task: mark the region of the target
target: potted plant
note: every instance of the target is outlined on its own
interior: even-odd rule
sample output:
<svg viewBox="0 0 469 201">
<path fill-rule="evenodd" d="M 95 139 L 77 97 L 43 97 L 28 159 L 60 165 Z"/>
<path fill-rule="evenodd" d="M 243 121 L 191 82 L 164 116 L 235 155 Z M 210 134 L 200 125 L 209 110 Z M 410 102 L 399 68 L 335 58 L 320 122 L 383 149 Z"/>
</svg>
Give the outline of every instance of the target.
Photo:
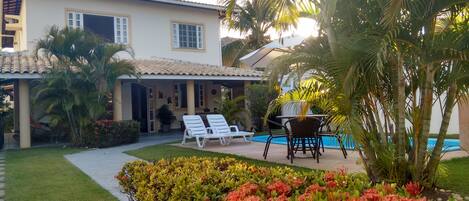
<svg viewBox="0 0 469 201">
<path fill-rule="evenodd" d="M 159 120 L 161 126 L 160 127 L 160 131 L 163 132 L 169 132 L 170 130 L 171 124 L 172 122 L 175 118 L 173 113 L 169 108 L 169 106 L 165 104 L 160 107 L 157 112 L 157 116 L 156 116 Z"/>
<path fill-rule="evenodd" d="M 0 87 L 0 150 L 3 149 L 4 141 L 4 135 L 5 127 L 7 127 L 7 121 L 9 118 L 11 114 L 11 109 L 6 101 L 7 94 L 4 90 L 4 89 Z"/>
</svg>

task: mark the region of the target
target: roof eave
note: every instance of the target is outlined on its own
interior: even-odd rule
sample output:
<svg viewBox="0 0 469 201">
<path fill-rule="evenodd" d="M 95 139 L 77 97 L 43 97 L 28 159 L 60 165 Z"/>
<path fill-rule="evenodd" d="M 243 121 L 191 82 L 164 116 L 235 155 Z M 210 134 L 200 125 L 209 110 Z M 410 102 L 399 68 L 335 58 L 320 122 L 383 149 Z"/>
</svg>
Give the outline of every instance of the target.
<svg viewBox="0 0 469 201">
<path fill-rule="evenodd" d="M 226 76 L 204 75 L 157 75 L 143 74 L 145 75 L 140 75 L 138 79 L 147 80 L 200 80 L 230 80 L 249 81 L 258 81 L 262 80 L 262 76 Z M 137 77 L 133 76 L 123 75 L 125 76 L 121 76 L 117 79 L 125 80 L 132 79 L 137 79 Z"/>
<path fill-rule="evenodd" d="M 42 78 L 42 75 L 38 73 L 0 73 L 0 79 L 38 79 Z"/>
<path fill-rule="evenodd" d="M 142 0 L 144 1 L 148 1 L 157 3 L 161 3 L 165 4 L 181 6 L 189 7 L 193 8 L 206 9 L 217 11 L 220 11 L 225 10 L 223 6 L 208 4 L 199 3 L 193 2 L 183 1 L 165 0 Z"/>
</svg>

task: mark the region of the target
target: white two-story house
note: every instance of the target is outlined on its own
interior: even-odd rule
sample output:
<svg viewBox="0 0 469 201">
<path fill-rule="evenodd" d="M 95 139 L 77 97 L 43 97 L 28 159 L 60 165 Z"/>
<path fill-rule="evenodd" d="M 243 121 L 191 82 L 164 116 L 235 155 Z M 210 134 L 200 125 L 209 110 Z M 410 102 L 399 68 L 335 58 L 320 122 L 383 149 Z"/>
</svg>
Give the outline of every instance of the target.
<svg viewBox="0 0 469 201">
<path fill-rule="evenodd" d="M 170 106 L 178 121 L 174 121 L 172 127 L 177 128 L 182 115 L 216 111 L 222 90 L 230 91 L 232 96 L 243 95 L 246 85 L 261 79 L 261 73 L 253 70 L 226 67 L 222 67 L 220 40 L 220 20 L 223 16 L 223 8 L 217 5 L 206 4 L 179 0 L 3 0 L 2 35 L 2 47 L 12 47 L 17 53 L 3 53 L 0 57 L 0 79 L 7 79 L 14 83 L 15 97 L 16 130 L 20 133 L 20 147 L 27 147 L 31 145 L 31 112 L 30 90 L 31 80 L 40 79 L 50 66 L 47 61 L 30 55 L 38 39 L 43 38 L 47 30 L 54 25 L 62 27 L 68 26 L 92 32 L 111 42 L 129 45 L 135 53 L 134 62 L 141 76 L 139 81 L 132 77 L 121 77 L 114 90 L 115 96 L 113 112 L 114 120 L 140 120 L 142 132 L 152 133 L 157 131 L 159 125 L 155 117 L 157 109 L 165 104 Z"/>
</svg>

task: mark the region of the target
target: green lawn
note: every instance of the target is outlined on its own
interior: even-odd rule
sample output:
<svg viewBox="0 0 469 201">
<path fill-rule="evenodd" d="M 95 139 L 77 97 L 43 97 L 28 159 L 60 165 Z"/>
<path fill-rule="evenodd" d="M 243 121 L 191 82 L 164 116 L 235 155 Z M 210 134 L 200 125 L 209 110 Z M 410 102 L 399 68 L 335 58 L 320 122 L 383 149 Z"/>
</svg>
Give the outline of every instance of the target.
<svg viewBox="0 0 469 201">
<path fill-rule="evenodd" d="M 103 189 L 86 175 L 66 160 L 63 155 L 82 151 L 82 149 L 62 148 L 35 148 L 19 151 L 6 151 L 6 200 L 11 201 L 31 201 L 35 200 L 54 201 L 63 201 L 67 200 L 82 201 L 100 200 L 101 201 L 116 200 L 110 193 Z"/>
<path fill-rule="evenodd" d="M 465 157 L 467 158 L 458 158 L 442 162 L 442 164 L 443 164 L 447 167 L 448 177 L 442 179 L 439 184 L 442 188 L 449 189 L 462 194 L 466 196 L 469 196 L 469 170 L 468 172 L 469 164 L 469 157 Z"/>
<path fill-rule="evenodd" d="M 111 200 L 116 200 L 112 195 L 102 188 L 64 158 L 64 155 L 83 151 L 83 149 L 63 148 L 37 148 L 19 151 L 6 151 L 6 200 L 19 200 L 23 201 L 38 200 L 58 201 L 67 200 L 81 201 L 96 200 L 104 201 Z M 229 156 L 252 164 L 269 167 L 276 166 L 286 166 L 286 165 L 251 159 L 234 155 L 210 152 L 173 146 L 168 144 L 162 144 L 144 148 L 127 152 L 129 154 L 149 161 L 182 156 L 191 156 L 222 157 Z M 441 187 L 455 191 L 467 196 L 469 195 L 469 171 L 466 170 L 469 166 L 469 157 L 442 162 L 448 169 L 448 177 L 441 180 L 439 184 Z M 312 169 L 290 166 L 296 170 L 309 171 Z"/>
<path fill-rule="evenodd" d="M 256 165 L 268 167 L 279 166 L 287 166 L 297 170 L 307 171 L 311 171 L 311 169 L 306 168 L 275 163 L 243 157 L 235 155 L 198 150 L 193 149 L 174 146 L 167 144 L 163 144 L 161 145 L 156 145 L 143 148 L 126 152 L 128 154 L 149 161 L 155 161 L 164 158 L 169 158 L 185 156 L 192 156 L 215 157 L 230 157 Z"/>
</svg>

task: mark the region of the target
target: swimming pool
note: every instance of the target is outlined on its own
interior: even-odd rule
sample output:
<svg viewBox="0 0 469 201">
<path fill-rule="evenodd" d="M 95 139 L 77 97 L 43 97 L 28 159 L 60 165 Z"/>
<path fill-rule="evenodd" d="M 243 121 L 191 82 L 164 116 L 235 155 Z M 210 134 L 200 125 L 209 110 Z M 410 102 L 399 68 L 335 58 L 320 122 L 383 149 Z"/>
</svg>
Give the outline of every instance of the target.
<svg viewBox="0 0 469 201">
<path fill-rule="evenodd" d="M 455 151 L 460 150 L 460 141 L 457 139 L 446 139 L 444 143 L 443 150 L 446 151 Z M 323 137 L 324 147 L 326 148 L 339 149 L 339 145 L 335 137 Z M 257 142 L 261 142 L 265 143 L 267 140 L 268 135 L 263 135 L 261 136 L 256 136 L 252 138 L 252 141 Z M 281 144 L 286 145 L 286 139 L 287 138 L 284 137 L 280 138 L 274 138 L 272 141 L 273 144 Z M 429 150 L 433 149 L 436 143 L 436 138 L 429 138 L 428 144 L 428 148 Z M 346 149 L 353 149 L 354 146 L 353 143 L 344 143 Z"/>
</svg>

